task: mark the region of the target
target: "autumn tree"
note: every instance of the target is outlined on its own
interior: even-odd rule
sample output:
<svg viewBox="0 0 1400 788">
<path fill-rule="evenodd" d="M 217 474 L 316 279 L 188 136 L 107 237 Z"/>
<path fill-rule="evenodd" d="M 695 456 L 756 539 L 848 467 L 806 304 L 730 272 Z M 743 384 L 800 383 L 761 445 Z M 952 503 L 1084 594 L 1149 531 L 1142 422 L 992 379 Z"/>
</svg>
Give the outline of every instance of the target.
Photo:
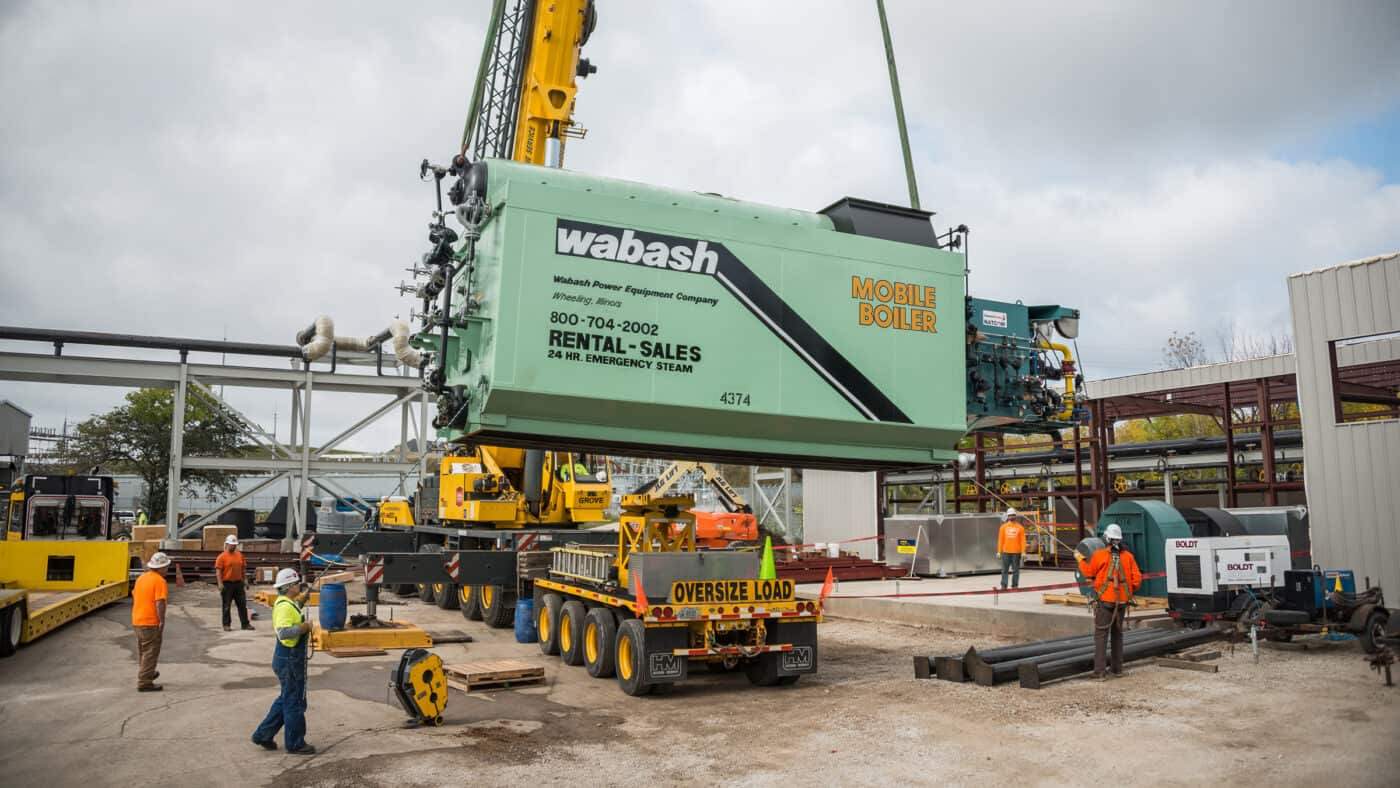
<svg viewBox="0 0 1400 788">
<path fill-rule="evenodd" d="M 147 490 L 142 504 L 154 519 L 165 514 L 167 504 L 174 392 L 169 389 L 144 388 L 127 393 L 124 404 L 107 413 L 90 418 L 77 426 L 75 436 L 66 446 L 67 453 L 85 466 L 98 466 L 106 470 L 140 475 Z M 243 427 L 226 409 L 197 397 L 188 397 L 185 404 L 183 449 L 186 456 L 236 456 L 242 452 Z M 184 469 L 180 489 L 186 494 L 227 495 L 236 491 L 236 477 L 232 473 L 203 469 Z"/>
</svg>

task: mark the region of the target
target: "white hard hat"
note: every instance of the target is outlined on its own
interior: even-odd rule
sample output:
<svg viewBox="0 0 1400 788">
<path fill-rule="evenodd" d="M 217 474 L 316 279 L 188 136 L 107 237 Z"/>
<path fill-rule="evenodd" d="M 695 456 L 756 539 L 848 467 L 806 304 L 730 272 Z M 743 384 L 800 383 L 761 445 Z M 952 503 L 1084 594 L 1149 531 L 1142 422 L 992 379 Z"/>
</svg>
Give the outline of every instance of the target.
<svg viewBox="0 0 1400 788">
<path fill-rule="evenodd" d="M 168 555 L 163 552 L 155 552 L 152 556 L 147 565 L 148 569 L 159 569 L 170 565 L 171 561 Z"/>
<path fill-rule="evenodd" d="M 1004 520 L 1008 520 L 1013 517 L 1017 516 L 1018 514 L 1017 510 L 1013 507 L 1009 507 L 1006 511 L 1003 518 Z"/>
<path fill-rule="evenodd" d="M 1107 540 L 1112 540 L 1114 539 L 1121 540 L 1123 537 L 1121 529 L 1119 525 L 1115 523 L 1109 523 L 1104 530 L 1104 538 Z"/>
<path fill-rule="evenodd" d="M 224 541 L 224 545 L 235 545 L 235 546 L 239 543 L 238 539 L 236 535 L 231 534 L 226 537 Z"/>
<path fill-rule="evenodd" d="M 300 582 L 301 578 L 295 569 L 289 568 L 284 568 L 279 571 L 274 582 L 274 588 L 279 589 L 285 586 Z"/>
</svg>

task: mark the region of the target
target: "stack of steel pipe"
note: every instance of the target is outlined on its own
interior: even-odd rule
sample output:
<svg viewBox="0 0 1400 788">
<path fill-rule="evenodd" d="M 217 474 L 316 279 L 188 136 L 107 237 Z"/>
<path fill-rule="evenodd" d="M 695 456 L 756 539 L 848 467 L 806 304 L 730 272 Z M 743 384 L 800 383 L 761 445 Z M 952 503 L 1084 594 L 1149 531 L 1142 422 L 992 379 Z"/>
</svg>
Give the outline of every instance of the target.
<svg viewBox="0 0 1400 788">
<path fill-rule="evenodd" d="M 1122 657 L 1124 662 L 1160 656 L 1204 643 L 1222 636 L 1222 631 L 1212 627 L 1199 629 L 1172 630 L 1165 636 L 1129 643 L 1125 640 Z M 1047 682 L 1071 676 L 1093 669 L 1094 656 L 1091 648 L 1087 654 L 1058 654 L 1049 659 L 1032 663 L 1021 664 L 1018 668 L 1019 685 L 1024 688 L 1039 689 Z"/>
<path fill-rule="evenodd" d="M 991 686 L 1019 679 L 1023 687 L 1037 688 L 1044 682 L 1092 669 L 1094 648 L 1093 633 L 1032 642 L 978 651 L 974 646 L 961 655 L 945 655 L 915 658 L 916 678 L 936 678 L 955 682 L 974 681 L 983 686 Z M 1128 631 L 1124 636 L 1124 659 L 1128 660 L 1157 656 L 1210 640 L 1220 634 L 1214 630 L 1181 630 L 1150 627 Z"/>
</svg>

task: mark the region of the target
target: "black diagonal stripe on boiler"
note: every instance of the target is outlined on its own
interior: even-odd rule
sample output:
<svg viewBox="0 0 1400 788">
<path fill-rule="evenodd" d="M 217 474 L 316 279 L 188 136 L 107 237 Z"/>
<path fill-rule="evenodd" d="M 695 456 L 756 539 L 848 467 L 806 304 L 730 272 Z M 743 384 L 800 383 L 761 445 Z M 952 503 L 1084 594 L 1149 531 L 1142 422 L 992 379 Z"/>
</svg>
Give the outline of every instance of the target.
<svg viewBox="0 0 1400 788">
<path fill-rule="evenodd" d="M 829 382 L 870 419 L 912 424 L 911 419 L 871 381 L 798 314 L 774 291 L 725 247 L 720 244 L 718 248 L 720 260 L 716 278 L 739 298 L 741 302 L 763 320 L 817 372 Z"/>
</svg>

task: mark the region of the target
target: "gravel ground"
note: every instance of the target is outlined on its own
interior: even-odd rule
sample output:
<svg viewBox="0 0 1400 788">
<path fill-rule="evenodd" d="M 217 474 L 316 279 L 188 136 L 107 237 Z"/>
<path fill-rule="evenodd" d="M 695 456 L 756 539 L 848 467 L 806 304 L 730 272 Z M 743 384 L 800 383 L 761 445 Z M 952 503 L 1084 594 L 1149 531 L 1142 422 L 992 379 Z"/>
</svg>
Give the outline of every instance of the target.
<svg viewBox="0 0 1400 788">
<path fill-rule="evenodd" d="M 308 739 L 322 750 L 311 759 L 259 751 L 246 738 L 275 692 L 265 614 L 258 633 L 219 633 L 216 593 L 194 586 L 173 591 L 171 623 L 161 667 L 166 693 L 136 695 L 128 606 L 117 604 L 30 645 L 0 665 L 0 752 L 7 785 L 88 786 L 141 781 L 145 785 L 395 786 L 486 785 L 674 785 L 701 782 L 761 786 L 801 782 L 832 785 L 987 784 L 1083 785 L 1111 775 L 1114 782 L 1159 785 L 1392 785 L 1400 757 L 1400 687 L 1386 688 L 1364 662 L 1357 643 L 1265 646 L 1257 664 L 1246 646 L 1223 649 L 1216 675 L 1130 663 L 1127 676 L 1114 681 L 1068 680 L 1038 691 L 913 679 L 912 656 L 1001 644 L 987 637 L 905 626 L 832 619 L 821 626 L 821 671 L 788 688 L 752 688 L 742 675 L 699 675 L 666 696 L 628 699 L 611 680 L 597 680 L 477 622 L 412 601 L 392 607 L 394 617 L 413 620 L 431 631 L 468 631 L 477 642 L 435 648 L 449 662 L 510 658 L 547 667 L 546 686 L 466 696 L 454 693 L 442 728 L 403 730 L 401 712 L 385 703 L 387 676 L 397 656 L 339 659 L 318 655 L 312 664 Z M 54 720 L 68 720 L 56 736 Z"/>
</svg>

